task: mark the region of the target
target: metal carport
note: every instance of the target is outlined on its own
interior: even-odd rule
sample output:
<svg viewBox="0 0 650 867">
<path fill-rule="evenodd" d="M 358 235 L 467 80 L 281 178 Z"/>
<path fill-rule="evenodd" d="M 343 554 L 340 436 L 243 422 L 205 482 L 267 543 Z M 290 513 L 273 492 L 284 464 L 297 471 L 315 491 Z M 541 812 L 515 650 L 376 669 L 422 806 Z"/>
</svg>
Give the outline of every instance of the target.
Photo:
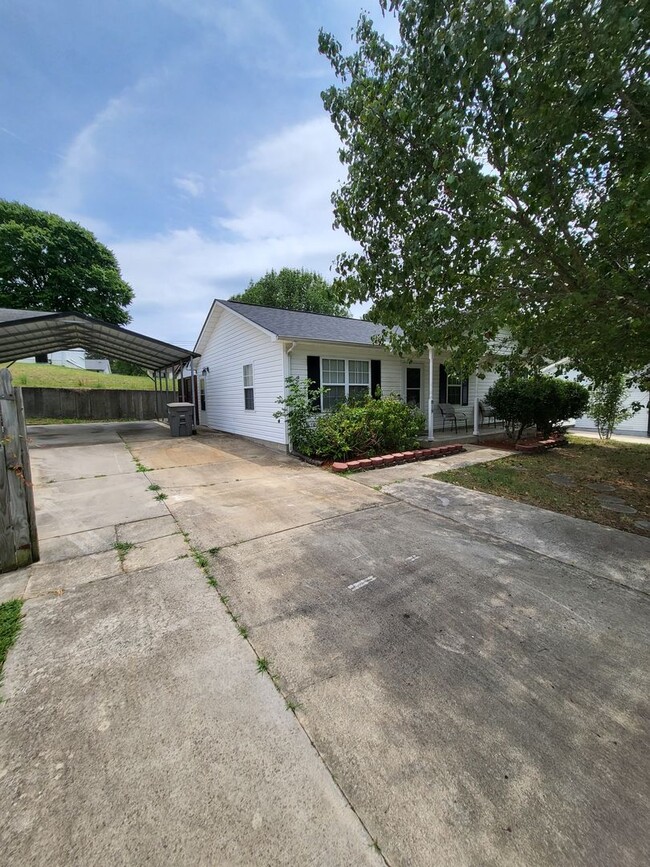
<svg viewBox="0 0 650 867">
<path fill-rule="evenodd" d="M 13 362 L 27 357 L 65 349 L 81 348 L 100 355 L 134 363 L 149 371 L 157 394 L 160 394 L 160 408 L 166 395 L 166 402 L 177 398 L 173 382 L 180 378 L 181 399 L 190 398 L 195 407 L 195 422 L 198 423 L 196 408 L 195 381 L 192 361 L 197 353 L 79 313 L 71 312 L 61 313 L 0 308 L 0 363 Z M 192 367 L 190 395 L 185 395 L 184 369 L 189 363 Z M 160 411 L 160 419 L 167 413 Z"/>
</svg>

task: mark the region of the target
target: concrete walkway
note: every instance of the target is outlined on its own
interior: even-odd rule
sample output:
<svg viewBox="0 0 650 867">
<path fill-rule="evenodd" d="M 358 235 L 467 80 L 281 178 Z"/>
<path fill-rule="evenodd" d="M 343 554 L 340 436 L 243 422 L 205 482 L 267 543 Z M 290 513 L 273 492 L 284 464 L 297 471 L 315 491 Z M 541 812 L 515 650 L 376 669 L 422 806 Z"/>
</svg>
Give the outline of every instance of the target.
<svg viewBox="0 0 650 867">
<path fill-rule="evenodd" d="M 30 569 L 0 578 L 2 596 L 25 595 L 23 628 L 5 666 L 0 711 L 0 849 L 3 863 L 26 865 L 273 865 L 339 865 L 383 863 L 364 829 L 268 676 L 257 674 L 254 650 L 240 635 L 194 560 L 164 501 L 154 499 L 146 473 L 139 473 L 119 434 L 169 444 L 167 431 L 154 425 L 49 427 L 32 434 L 31 448 L 43 561 Z M 193 442 L 184 452 L 205 454 L 205 446 Z M 133 543 L 121 560 L 115 542 Z"/>
<path fill-rule="evenodd" d="M 16 863 L 354 864 L 385 863 L 398 867 L 477 865 L 567 867 L 634 866 L 650 862 L 648 739 L 650 681 L 648 540 L 425 478 L 442 460 L 341 478 L 239 439 L 214 433 L 177 441 L 156 425 L 120 426 L 119 433 L 146 472 L 137 474 L 110 426 L 87 432 L 44 431 L 35 437 L 33 453 L 48 562 L 28 571 L 25 625 L 7 665 L 0 719 L 0 810 L 11 819 L 0 829 L 0 845 Z M 204 555 L 255 651 L 243 640 L 191 558 L 178 555 L 174 520 Z M 267 659 L 287 700 L 298 705 L 294 718 L 268 679 L 255 673 L 256 656 Z M 504 456 L 476 449 L 456 458 L 467 461 Z M 119 562 L 114 540 L 135 541 Z M 167 499 L 155 500 L 149 485 L 159 486 Z"/>
</svg>

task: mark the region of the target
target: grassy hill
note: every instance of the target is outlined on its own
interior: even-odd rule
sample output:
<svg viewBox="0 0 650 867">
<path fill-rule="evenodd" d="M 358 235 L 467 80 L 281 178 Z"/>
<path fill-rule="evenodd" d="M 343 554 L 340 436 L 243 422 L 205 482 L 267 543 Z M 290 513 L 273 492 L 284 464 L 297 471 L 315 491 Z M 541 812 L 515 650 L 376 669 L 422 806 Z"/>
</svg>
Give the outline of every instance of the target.
<svg viewBox="0 0 650 867">
<path fill-rule="evenodd" d="M 106 374 L 49 364 L 15 363 L 10 368 L 14 384 L 18 386 L 27 386 L 47 388 L 74 388 L 148 390 L 153 390 L 153 382 L 148 376 L 132 376 L 113 374 Z"/>
</svg>

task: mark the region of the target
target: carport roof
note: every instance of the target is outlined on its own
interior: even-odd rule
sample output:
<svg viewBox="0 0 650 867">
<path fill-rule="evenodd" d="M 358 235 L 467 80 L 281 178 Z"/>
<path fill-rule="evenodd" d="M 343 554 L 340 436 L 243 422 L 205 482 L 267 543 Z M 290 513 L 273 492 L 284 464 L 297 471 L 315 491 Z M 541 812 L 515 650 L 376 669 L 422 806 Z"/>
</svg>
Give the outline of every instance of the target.
<svg viewBox="0 0 650 867">
<path fill-rule="evenodd" d="M 63 349 L 82 348 L 107 357 L 128 361 L 150 370 L 155 370 L 168 367 L 196 356 L 194 352 L 138 333 L 134 331 L 74 312 L 61 313 L 0 308 L 0 362 L 7 362 Z"/>
</svg>

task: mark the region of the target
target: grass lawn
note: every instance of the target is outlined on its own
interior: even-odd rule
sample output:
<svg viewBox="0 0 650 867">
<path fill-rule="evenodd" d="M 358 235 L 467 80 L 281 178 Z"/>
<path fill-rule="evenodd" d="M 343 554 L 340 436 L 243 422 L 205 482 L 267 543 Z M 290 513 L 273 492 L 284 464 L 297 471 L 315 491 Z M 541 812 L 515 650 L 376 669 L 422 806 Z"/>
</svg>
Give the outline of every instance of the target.
<svg viewBox="0 0 650 867">
<path fill-rule="evenodd" d="M 541 454 L 514 456 L 488 463 L 435 474 L 436 479 L 515 500 L 641 535 L 650 536 L 650 532 L 635 525 L 636 521 L 650 521 L 650 445 L 595 441 L 571 436 L 567 447 L 557 448 Z M 636 514 L 627 515 L 604 509 L 599 500 L 603 497 L 621 498 L 628 505 L 636 509 Z M 607 483 L 615 487 L 612 491 L 596 492 L 586 486 L 592 483 Z M 562 476 L 575 485 L 570 487 L 561 484 Z M 548 474 L 560 474 L 560 479 L 550 479 Z"/>
<path fill-rule="evenodd" d="M 1 679 L 2 671 L 7 654 L 11 646 L 14 642 L 20 629 L 21 623 L 21 618 L 22 600 L 14 599 L 0 605 L 0 681 Z"/>
<path fill-rule="evenodd" d="M 130 376 L 115 374 L 106 374 L 49 364 L 15 363 L 10 368 L 14 385 L 21 386 L 51 388 L 90 388 L 140 390 L 153 390 L 153 382 L 148 376 Z"/>
</svg>

